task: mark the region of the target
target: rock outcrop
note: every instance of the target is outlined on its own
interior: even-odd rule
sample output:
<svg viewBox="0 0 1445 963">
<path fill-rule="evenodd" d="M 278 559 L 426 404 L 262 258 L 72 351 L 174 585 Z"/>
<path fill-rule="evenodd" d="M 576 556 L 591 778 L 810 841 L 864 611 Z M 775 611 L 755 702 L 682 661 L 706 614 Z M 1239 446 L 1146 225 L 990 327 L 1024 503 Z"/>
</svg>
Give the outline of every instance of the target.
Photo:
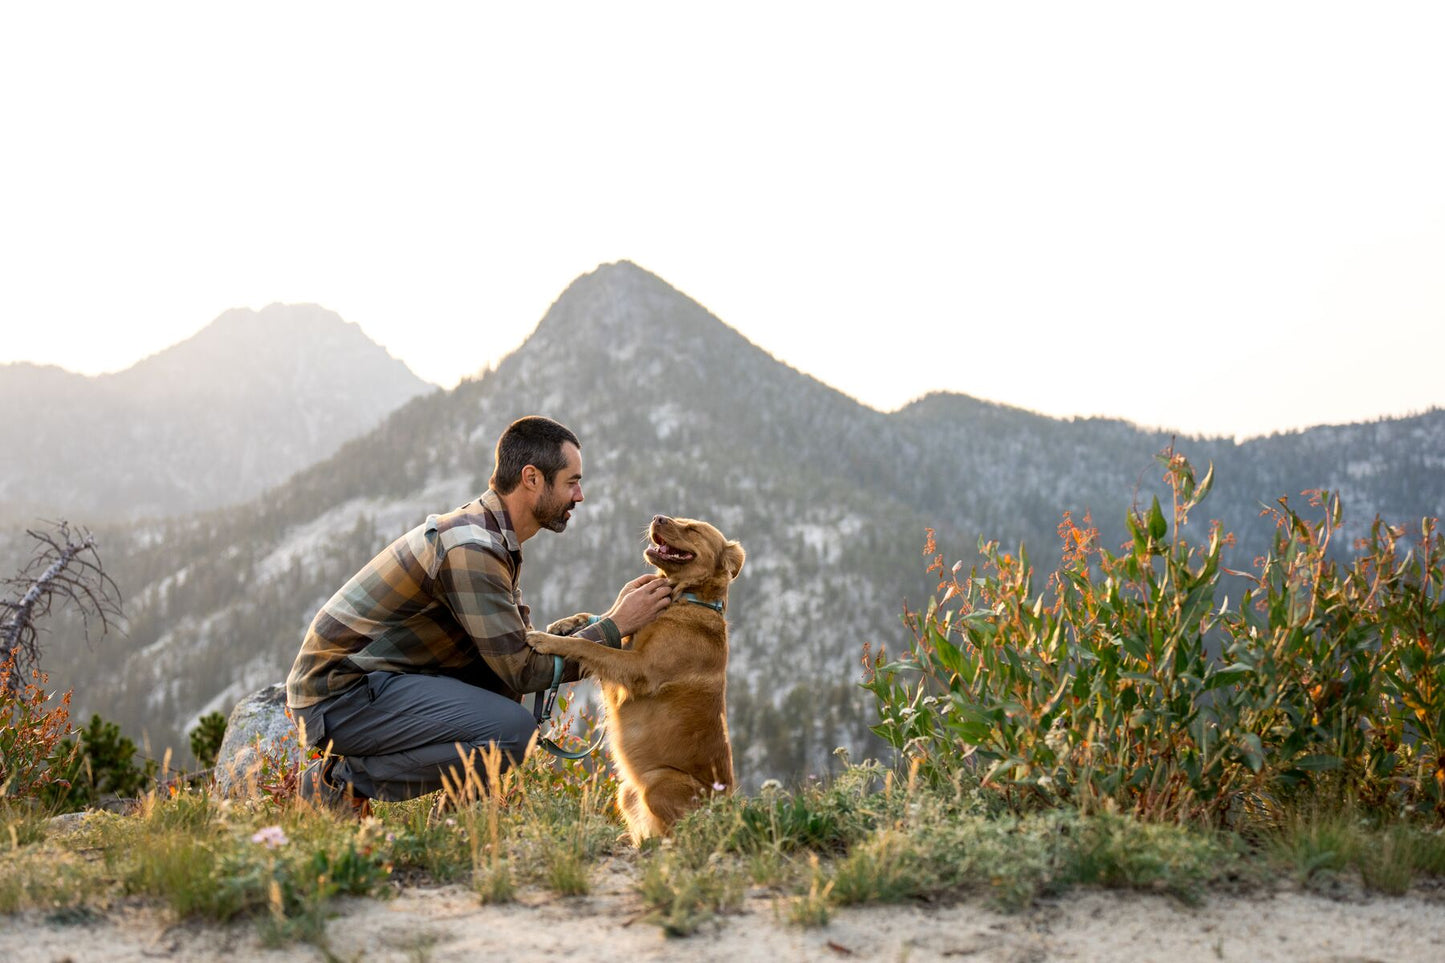
<svg viewBox="0 0 1445 963">
<path fill-rule="evenodd" d="M 255 692 L 241 700 L 231 712 L 214 771 L 214 791 L 221 796 L 244 796 L 256 793 L 262 784 L 282 781 L 287 774 L 296 772 L 301 760 L 300 743 L 296 726 L 286 711 L 285 684 L 277 683 Z"/>
</svg>

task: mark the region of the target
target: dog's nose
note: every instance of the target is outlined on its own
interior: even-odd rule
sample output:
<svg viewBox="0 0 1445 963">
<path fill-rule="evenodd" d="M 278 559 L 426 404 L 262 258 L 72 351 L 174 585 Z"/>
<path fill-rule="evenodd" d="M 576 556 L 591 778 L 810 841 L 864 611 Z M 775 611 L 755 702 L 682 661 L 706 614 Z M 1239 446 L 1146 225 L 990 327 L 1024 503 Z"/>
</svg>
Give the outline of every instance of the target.
<svg viewBox="0 0 1445 963">
<path fill-rule="evenodd" d="M 663 524 L 671 522 L 671 519 L 667 516 L 658 514 L 653 516 L 652 522 L 655 524 Z"/>
</svg>

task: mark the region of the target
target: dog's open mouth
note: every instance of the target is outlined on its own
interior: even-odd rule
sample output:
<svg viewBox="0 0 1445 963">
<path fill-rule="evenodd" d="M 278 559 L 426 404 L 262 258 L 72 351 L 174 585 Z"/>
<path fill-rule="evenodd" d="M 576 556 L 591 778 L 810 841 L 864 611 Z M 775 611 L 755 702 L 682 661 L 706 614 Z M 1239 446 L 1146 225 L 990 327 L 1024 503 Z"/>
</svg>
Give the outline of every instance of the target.
<svg viewBox="0 0 1445 963">
<path fill-rule="evenodd" d="M 649 555 L 660 560 L 674 562 L 686 562 L 693 559 L 695 554 L 672 546 L 660 541 L 655 541 L 649 547 L 647 551 Z"/>
</svg>

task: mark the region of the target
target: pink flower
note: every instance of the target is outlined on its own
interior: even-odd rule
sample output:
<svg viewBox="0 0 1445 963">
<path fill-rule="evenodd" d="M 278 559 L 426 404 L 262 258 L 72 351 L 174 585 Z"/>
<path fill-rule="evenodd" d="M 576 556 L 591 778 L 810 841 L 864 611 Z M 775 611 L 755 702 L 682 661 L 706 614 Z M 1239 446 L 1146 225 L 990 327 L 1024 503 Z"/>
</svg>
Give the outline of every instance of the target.
<svg viewBox="0 0 1445 963">
<path fill-rule="evenodd" d="M 268 849 L 275 849 L 288 843 L 289 841 L 281 826 L 273 825 L 262 828 L 251 836 L 251 842 L 263 845 Z"/>
</svg>

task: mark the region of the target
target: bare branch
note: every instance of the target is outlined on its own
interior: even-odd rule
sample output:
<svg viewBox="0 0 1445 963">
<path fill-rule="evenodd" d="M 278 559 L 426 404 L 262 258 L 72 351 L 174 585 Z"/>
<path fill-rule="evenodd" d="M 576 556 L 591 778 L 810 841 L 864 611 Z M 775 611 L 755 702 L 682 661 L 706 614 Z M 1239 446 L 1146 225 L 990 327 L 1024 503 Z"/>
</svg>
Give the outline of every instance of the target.
<svg viewBox="0 0 1445 963">
<path fill-rule="evenodd" d="M 40 660 L 38 621 L 51 613 L 54 604 L 69 605 L 80 612 L 86 639 L 90 639 L 92 620 L 99 620 L 101 636 L 107 633 L 122 616 L 120 592 L 115 582 L 104 570 L 94 537 L 84 527 L 73 530 L 65 520 L 49 523 L 52 530 L 26 530 L 37 544 L 31 557 L 17 576 L 0 580 L 13 594 L 11 599 L 0 600 L 0 664 L 14 657 L 17 670 L 10 675 L 10 685 L 37 666 Z"/>
</svg>

